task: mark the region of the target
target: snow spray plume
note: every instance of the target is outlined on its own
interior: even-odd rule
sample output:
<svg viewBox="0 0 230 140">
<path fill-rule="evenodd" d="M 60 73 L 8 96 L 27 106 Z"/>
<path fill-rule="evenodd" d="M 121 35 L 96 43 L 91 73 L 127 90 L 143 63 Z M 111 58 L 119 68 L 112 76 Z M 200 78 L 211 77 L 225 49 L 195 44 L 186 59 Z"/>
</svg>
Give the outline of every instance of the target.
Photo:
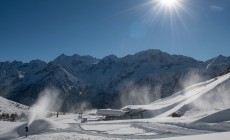
<svg viewBox="0 0 230 140">
<path fill-rule="evenodd" d="M 89 106 L 90 106 L 88 102 L 83 102 L 79 105 L 78 110 L 78 111 L 83 112 L 87 110 L 88 110 Z"/>
<path fill-rule="evenodd" d="M 71 109 L 70 112 L 79 113 L 83 113 L 89 111 L 91 107 L 90 103 L 89 103 L 85 101 L 74 105 Z"/>
<path fill-rule="evenodd" d="M 205 80 L 205 78 L 201 75 L 200 75 L 198 70 L 192 69 L 188 71 L 186 75 L 184 75 L 180 81 L 180 86 L 181 84 L 182 89 L 184 89 L 192 85 Z"/>
<path fill-rule="evenodd" d="M 228 81 L 218 86 L 213 90 L 198 99 L 191 104 L 192 109 L 198 111 L 213 110 L 220 109 L 220 110 L 224 109 L 228 109 L 230 106 L 230 89 L 229 84 L 230 86 L 230 80 L 228 80 Z M 189 112 L 186 114 L 189 115 Z"/>
<path fill-rule="evenodd" d="M 158 85 L 152 88 L 149 86 L 145 86 L 147 85 L 141 86 L 133 83 L 133 82 L 129 82 L 125 84 L 123 88 L 121 88 L 120 97 L 120 102 L 122 106 L 131 105 L 141 105 L 148 104 L 160 98 L 161 92 L 161 87 L 162 86 Z"/>
<path fill-rule="evenodd" d="M 37 118 L 43 118 L 47 115 L 48 111 L 57 111 L 59 109 L 61 102 L 59 98 L 58 100 L 59 92 L 56 88 L 47 88 L 39 94 L 39 97 L 37 101 L 31 108 L 29 112 L 29 115 L 28 126 Z"/>
<path fill-rule="evenodd" d="M 179 81 L 180 87 L 181 89 L 179 90 L 183 92 L 183 96 L 187 97 L 189 95 L 187 91 L 185 89 L 192 87 L 193 85 L 198 83 L 202 81 L 204 81 L 205 78 L 199 74 L 199 70 L 194 69 L 190 69 L 186 74 L 182 76 L 182 77 Z M 183 91 L 184 90 L 186 91 Z"/>
</svg>

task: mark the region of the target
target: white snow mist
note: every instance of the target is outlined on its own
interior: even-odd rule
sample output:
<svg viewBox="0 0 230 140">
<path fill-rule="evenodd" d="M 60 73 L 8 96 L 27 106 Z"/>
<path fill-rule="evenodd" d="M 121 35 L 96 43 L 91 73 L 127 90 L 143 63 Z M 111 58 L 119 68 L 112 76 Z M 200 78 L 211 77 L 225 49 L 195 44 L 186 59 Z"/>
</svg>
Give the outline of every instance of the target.
<svg viewBox="0 0 230 140">
<path fill-rule="evenodd" d="M 230 81 L 227 82 L 217 87 L 204 96 L 203 96 L 194 102 L 193 103 L 192 105 L 195 110 L 203 111 L 206 110 L 219 110 L 226 109 L 230 107 L 230 87 L 228 86 L 230 83 Z"/>
<path fill-rule="evenodd" d="M 59 91 L 55 88 L 47 88 L 39 94 L 39 97 L 36 103 L 30 108 L 28 122 L 28 127 L 35 119 L 39 118 L 43 118 L 47 115 L 48 111 L 57 111 L 60 106 L 61 102 L 58 98 L 59 94 Z"/>
<path fill-rule="evenodd" d="M 83 113 L 91 110 L 91 106 L 89 102 L 85 101 L 82 102 L 74 105 L 73 105 L 71 109 L 68 111 L 75 113 Z"/>
<path fill-rule="evenodd" d="M 190 86 L 197 83 L 205 80 L 205 79 L 204 77 L 200 75 L 198 70 L 191 70 L 180 80 L 180 84 L 183 90 L 184 89 L 185 89 Z"/>
<path fill-rule="evenodd" d="M 151 87 L 146 85 L 142 86 L 134 84 L 133 82 L 128 82 L 122 89 L 121 93 L 120 94 L 120 102 L 122 106 L 131 105 L 141 105 L 148 104 L 160 98 L 161 92 L 161 87 L 162 86 L 158 85 L 154 87 Z"/>
</svg>

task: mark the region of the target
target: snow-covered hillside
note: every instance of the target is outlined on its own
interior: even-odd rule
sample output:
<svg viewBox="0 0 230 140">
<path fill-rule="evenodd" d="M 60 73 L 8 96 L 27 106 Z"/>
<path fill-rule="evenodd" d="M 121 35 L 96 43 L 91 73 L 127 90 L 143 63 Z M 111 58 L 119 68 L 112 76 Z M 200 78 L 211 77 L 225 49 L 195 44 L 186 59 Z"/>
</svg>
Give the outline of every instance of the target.
<svg viewBox="0 0 230 140">
<path fill-rule="evenodd" d="M 185 116 L 183 117 L 188 117 L 192 118 L 196 120 L 205 117 L 206 115 L 210 115 L 210 113 L 217 113 L 219 112 L 230 108 L 230 86 L 229 88 L 230 82 L 230 73 L 228 73 L 228 74 L 217 77 L 207 81 L 196 84 L 176 93 L 169 97 L 162 99 L 156 101 L 148 105 L 141 105 L 143 106 L 136 105 L 132 105 L 124 107 L 123 110 L 129 109 L 136 110 L 140 109 L 145 110 L 144 115 L 145 117 L 150 118 L 155 117 L 159 118 L 166 117 L 170 116 L 173 112 L 179 111 Z"/>
<path fill-rule="evenodd" d="M 47 140 L 58 139 L 155 139 L 164 138 L 161 140 L 168 140 L 181 139 L 185 140 L 198 139 L 215 139 L 228 140 L 230 135 L 230 77 L 230 73 L 193 85 L 166 98 L 158 100 L 152 103 L 145 105 L 130 105 L 121 109 L 125 111 L 128 107 L 131 110 L 144 110 L 143 115 L 145 119 L 141 119 L 140 114 L 136 114 L 133 119 L 127 118 L 119 120 L 102 121 L 103 116 L 97 116 L 92 112 L 84 113 L 82 118 L 87 118 L 89 122 L 81 123 L 78 114 L 61 115 L 57 118 L 56 116 L 49 118 L 43 118 L 35 119 L 29 126 L 29 136 L 25 138 L 25 127 L 29 122 L 0 122 L 0 125 L 5 126 L 4 129 L 0 129 L 0 139 L 49 139 Z M 177 111 L 181 111 L 182 117 L 172 117 L 171 114 Z"/>
<path fill-rule="evenodd" d="M 19 115 L 23 113 L 27 113 L 29 108 L 29 107 L 13 101 L 8 100 L 2 97 L 0 97 L 0 114 L 6 113 L 9 114 L 17 114 Z"/>
</svg>

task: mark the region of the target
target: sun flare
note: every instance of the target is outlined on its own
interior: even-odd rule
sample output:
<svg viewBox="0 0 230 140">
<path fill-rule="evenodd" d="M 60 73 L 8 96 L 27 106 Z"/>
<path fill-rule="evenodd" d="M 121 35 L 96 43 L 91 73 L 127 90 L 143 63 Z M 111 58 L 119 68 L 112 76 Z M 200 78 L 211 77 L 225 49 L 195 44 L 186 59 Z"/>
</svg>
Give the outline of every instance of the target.
<svg viewBox="0 0 230 140">
<path fill-rule="evenodd" d="M 178 6 L 180 4 L 180 0 L 158 0 L 158 3 L 163 7 L 170 8 L 174 7 L 174 8 Z"/>
<path fill-rule="evenodd" d="M 149 15 L 152 16 L 151 23 L 156 22 L 160 22 L 164 24 L 170 24 L 170 28 L 174 30 L 181 25 L 185 28 L 187 28 L 186 25 L 184 18 L 184 16 L 186 16 L 187 15 L 192 17 L 193 15 L 193 14 L 190 10 L 189 5 L 192 3 L 190 3 L 186 0 L 150 0 L 149 4 L 153 6 L 152 7 L 149 11 Z"/>
</svg>

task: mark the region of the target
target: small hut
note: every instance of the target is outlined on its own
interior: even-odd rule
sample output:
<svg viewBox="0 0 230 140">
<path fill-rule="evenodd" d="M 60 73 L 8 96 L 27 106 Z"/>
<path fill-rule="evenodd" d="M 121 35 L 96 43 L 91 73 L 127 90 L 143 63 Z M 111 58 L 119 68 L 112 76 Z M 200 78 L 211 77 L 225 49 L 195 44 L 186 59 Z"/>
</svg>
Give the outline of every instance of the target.
<svg viewBox="0 0 230 140">
<path fill-rule="evenodd" d="M 105 116 L 105 120 L 110 120 L 119 119 L 125 116 L 126 115 L 126 111 L 114 109 L 101 109 L 97 110 L 96 114 L 101 116 Z"/>
</svg>

